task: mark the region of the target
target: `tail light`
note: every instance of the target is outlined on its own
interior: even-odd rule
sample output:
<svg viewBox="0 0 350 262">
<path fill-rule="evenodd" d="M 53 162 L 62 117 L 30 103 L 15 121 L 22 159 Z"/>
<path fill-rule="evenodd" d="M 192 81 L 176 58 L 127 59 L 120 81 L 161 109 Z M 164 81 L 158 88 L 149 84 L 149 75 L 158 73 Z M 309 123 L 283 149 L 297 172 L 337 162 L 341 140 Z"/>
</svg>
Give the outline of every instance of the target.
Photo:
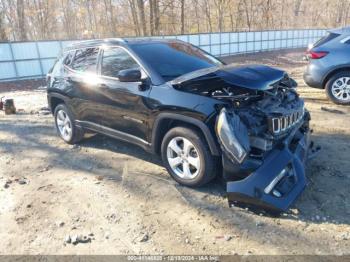
<svg viewBox="0 0 350 262">
<path fill-rule="evenodd" d="M 310 59 L 319 59 L 325 57 L 328 53 L 329 52 L 323 51 L 317 51 L 309 50 L 306 52 L 306 56 Z"/>
</svg>

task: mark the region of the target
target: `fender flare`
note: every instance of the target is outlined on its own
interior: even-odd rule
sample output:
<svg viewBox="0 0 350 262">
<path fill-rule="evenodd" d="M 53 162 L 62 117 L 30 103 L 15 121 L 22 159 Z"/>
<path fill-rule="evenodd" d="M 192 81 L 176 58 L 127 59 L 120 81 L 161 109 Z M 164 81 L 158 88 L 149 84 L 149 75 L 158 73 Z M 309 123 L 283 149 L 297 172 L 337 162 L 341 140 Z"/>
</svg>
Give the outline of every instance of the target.
<svg viewBox="0 0 350 262">
<path fill-rule="evenodd" d="M 194 125 L 200 129 L 204 135 L 205 138 L 209 146 L 209 148 L 211 152 L 214 156 L 220 156 L 220 152 L 219 147 L 208 127 L 208 126 L 201 121 L 192 117 L 182 115 L 174 113 L 160 113 L 156 118 L 153 125 L 152 132 L 152 151 L 156 153 L 156 146 L 159 142 L 157 144 L 157 137 L 159 134 L 161 124 L 162 120 L 166 119 L 169 120 L 176 120 L 180 121 Z"/>
<path fill-rule="evenodd" d="M 67 105 L 67 101 L 70 99 L 68 97 L 59 93 L 55 92 L 51 92 L 47 94 L 48 101 L 48 105 L 52 113 L 53 113 L 51 102 L 52 98 L 57 98 L 63 100 Z"/>
<path fill-rule="evenodd" d="M 327 72 L 324 76 L 321 83 L 322 83 L 322 87 L 324 88 L 326 84 L 330 77 L 336 73 L 338 71 L 349 71 L 350 73 L 349 67 L 350 69 L 350 64 L 343 64 L 341 65 L 340 65 L 333 67 L 329 70 Z"/>
</svg>

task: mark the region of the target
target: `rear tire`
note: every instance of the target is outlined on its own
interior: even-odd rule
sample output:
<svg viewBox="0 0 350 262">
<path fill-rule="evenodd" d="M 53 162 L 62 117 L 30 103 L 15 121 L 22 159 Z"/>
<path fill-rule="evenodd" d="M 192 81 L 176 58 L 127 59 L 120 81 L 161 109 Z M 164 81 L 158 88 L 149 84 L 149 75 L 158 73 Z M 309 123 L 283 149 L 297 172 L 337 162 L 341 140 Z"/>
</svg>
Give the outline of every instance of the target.
<svg viewBox="0 0 350 262">
<path fill-rule="evenodd" d="M 332 76 L 327 82 L 325 87 L 327 96 L 331 101 L 337 104 L 342 105 L 349 105 L 350 103 L 350 72 L 344 71 L 342 71 Z"/>
<path fill-rule="evenodd" d="M 176 127 L 167 132 L 163 139 L 161 147 L 161 154 L 163 162 L 167 170 L 174 180 L 183 185 L 191 187 L 198 187 L 207 183 L 216 176 L 216 160 L 212 155 L 206 142 L 200 133 L 192 129 L 183 127 Z"/>
<path fill-rule="evenodd" d="M 81 127 L 77 127 L 75 124 L 74 118 L 72 114 L 66 106 L 65 104 L 60 104 L 55 107 L 54 114 L 55 124 L 57 132 L 64 141 L 69 144 L 73 144 L 77 143 L 82 140 L 84 136 L 84 132 Z"/>
</svg>

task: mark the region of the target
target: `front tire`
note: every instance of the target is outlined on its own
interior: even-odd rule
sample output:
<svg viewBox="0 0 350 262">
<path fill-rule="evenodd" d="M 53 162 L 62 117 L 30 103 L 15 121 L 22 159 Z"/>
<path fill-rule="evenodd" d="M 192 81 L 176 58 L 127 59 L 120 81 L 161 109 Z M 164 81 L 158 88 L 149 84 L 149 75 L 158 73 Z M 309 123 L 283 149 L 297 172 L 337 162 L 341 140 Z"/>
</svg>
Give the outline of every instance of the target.
<svg viewBox="0 0 350 262">
<path fill-rule="evenodd" d="M 210 151 L 206 142 L 200 133 L 189 128 L 181 127 L 177 127 L 170 130 L 165 136 L 162 142 L 161 149 L 162 160 L 167 170 L 174 180 L 183 185 L 193 187 L 201 186 L 207 183 L 216 176 L 215 168 L 216 166 L 216 162 Z"/>
<path fill-rule="evenodd" d="M 57 132 L 64 141 L 69 144 L 74 144 L 82 140 L 84 134 L 83 130 L 79 127 L 75 126 L 74 119 L 68 108 L 67 108 L 65 104 L 60 104 L 55 108 L 54 113 L 55 124 Z"/>
<path fill-rule="evenodd" d="M 326 92 L 327 95 L 330 100 L 337 104 L 343 105 L 347 105 L 350 104 L 350 72 L 343 71 L 336 74 L 329 79 L 325 86 Z"/>
</svg>

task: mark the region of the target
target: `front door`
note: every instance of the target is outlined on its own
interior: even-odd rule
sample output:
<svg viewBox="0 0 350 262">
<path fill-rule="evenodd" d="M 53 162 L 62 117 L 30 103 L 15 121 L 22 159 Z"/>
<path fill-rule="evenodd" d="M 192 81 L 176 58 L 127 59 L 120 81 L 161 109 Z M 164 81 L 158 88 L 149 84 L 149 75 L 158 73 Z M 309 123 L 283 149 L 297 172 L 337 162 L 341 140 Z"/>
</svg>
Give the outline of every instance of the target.
<svg viewBox="0 0 350 262">
<path fill-rule="evenodd" d="M 150 110 L 147 104 L 147 99 L 150 91 L 150 87 L 143 89 L 139 89 L 141 82 L 120 82 L 118 79 L 118 72 L 121 70 L 136 68 L 140 68 L 140 66 L 130 54 L 124 49 L 120 47 L 107 47 L 102 50 L 100 67 L 101 77 L 100 76 L 101 83 L 99 89 L 100 89 L 100 93 L 103 97 L 103 108 L 105 112 L 99 120 L 101 125 L 124 133 L 141 139 L 147 141 L 147 126 Z"/>
</svg>

